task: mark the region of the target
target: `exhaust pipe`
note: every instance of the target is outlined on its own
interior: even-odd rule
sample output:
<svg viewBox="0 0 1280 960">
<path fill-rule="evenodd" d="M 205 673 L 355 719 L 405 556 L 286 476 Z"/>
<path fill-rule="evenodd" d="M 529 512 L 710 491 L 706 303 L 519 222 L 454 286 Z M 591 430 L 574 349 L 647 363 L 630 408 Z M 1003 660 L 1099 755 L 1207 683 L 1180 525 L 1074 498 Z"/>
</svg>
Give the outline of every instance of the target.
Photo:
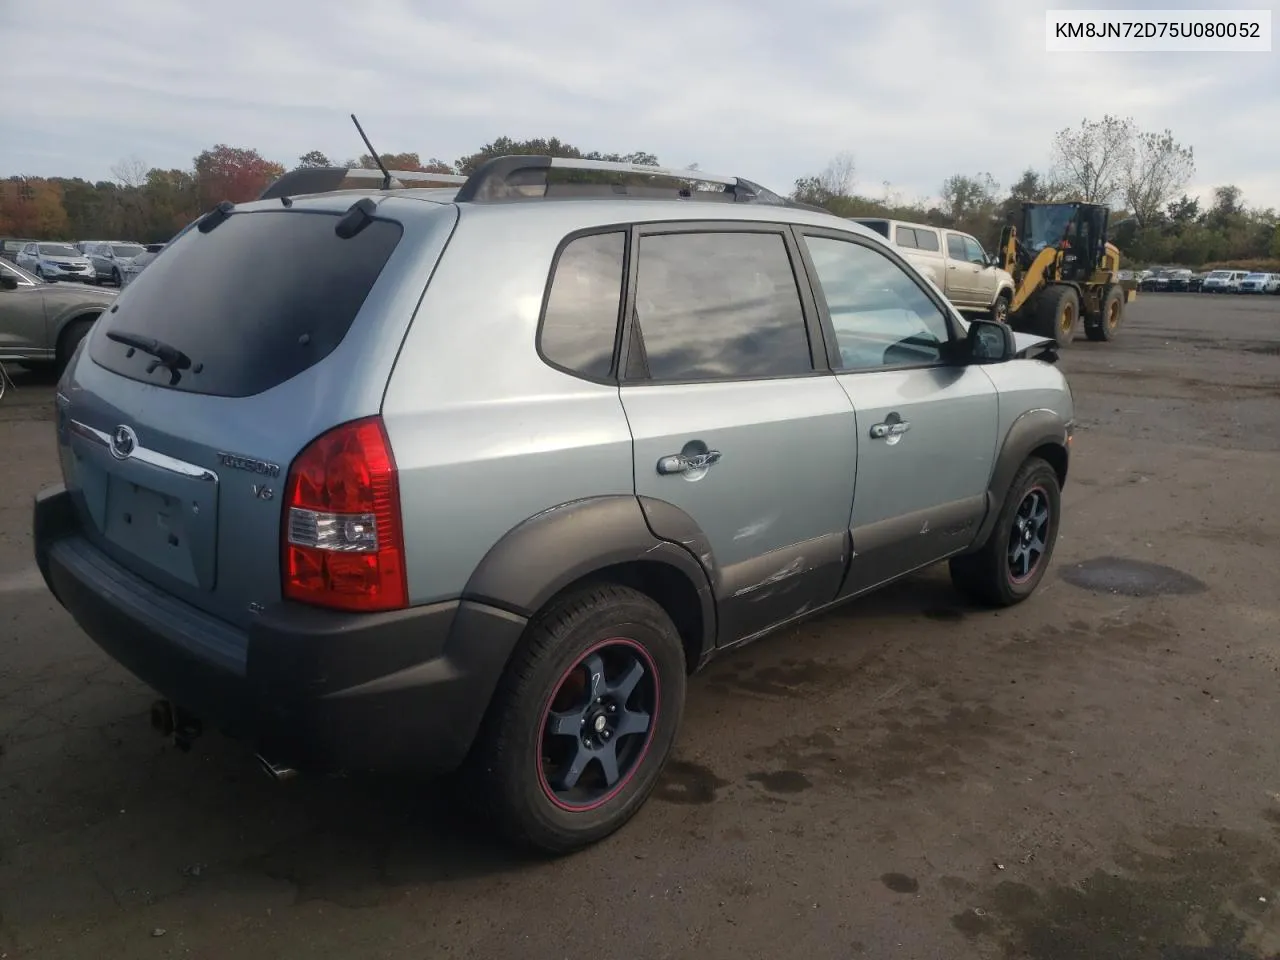
<svg viewBox="0 0 1280 960">
<path fill-rule="evenodd" d="M 261 754 L 255 754 L 255 758 L 259 766 L 268 777 L 277 782 L 282 782 L 291 779 L 297 775 L 297 771 L 291 767 L 279 766 L 273 763 Z"/>
</svg>

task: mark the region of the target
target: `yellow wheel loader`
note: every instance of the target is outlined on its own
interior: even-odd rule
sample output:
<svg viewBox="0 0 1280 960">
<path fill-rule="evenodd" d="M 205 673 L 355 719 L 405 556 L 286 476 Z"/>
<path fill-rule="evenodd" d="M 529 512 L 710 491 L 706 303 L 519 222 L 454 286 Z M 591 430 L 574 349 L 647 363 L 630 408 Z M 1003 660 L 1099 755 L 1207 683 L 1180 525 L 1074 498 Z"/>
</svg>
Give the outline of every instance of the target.
<svg viewBox="0 0 1280 960">
<path fill-rule="evenodd" d="M 1089 341 L 1109 341 L 1118 333 L 1126 304 L 1137 297 L 1135 285 L 1119 280 L 1120 257 L 1118 248 L 1108 241 L 1109 207 L 1081 202 L 1054 203 L 1028 202 L 1021 207 L 1021 224 L 1004 226 L 997 255 L 1001 266 L 1013 276 L 1015 287 L 1008 313 L 1008 324 L 1016 330 L 1053 338 L 1060 348 L 1071 344 L 1081 324 Z"/>
</svg>

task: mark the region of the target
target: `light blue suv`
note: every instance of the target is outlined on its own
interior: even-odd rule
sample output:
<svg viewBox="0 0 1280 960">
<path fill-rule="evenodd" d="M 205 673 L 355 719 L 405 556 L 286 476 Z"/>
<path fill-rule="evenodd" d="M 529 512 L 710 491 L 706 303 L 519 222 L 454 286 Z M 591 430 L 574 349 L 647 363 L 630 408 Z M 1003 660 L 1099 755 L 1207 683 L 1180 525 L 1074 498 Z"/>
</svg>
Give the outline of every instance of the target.
<svg viewBox="0 0 1280 960">
<path fill-rule="evenodd" d="M 34 550 L 49 588 L 96 643 L 161 694 L 153 719 L 185 742 L 206 724 L 247 739 L 268 771 L 455 770 L 511 837 L 548 851 L 567 852 L 618 830 L 649 796 L 678 736 L 688 676 L 717 655 L 939 561 L 949 561 L 956 587 L 983 604 L 1012 605 L 1033 593 L 1053 555 L 1072 436 L 1072 397 L 1048 342 L 988 321 L 964 321 L 933 286 L 868 228 L 785 200 L 744 179 L 603 162 L 505 156 L 439 186 L 415 186 L 411 174 L 349 190 L 351 170 L 303 170 L 283 176 L 255 203 L 223 204 L 187 229 L 123 292 L 82 344 L 58 387 L 56 428 L 64 483 L 34 502 Z"/>
</svg>

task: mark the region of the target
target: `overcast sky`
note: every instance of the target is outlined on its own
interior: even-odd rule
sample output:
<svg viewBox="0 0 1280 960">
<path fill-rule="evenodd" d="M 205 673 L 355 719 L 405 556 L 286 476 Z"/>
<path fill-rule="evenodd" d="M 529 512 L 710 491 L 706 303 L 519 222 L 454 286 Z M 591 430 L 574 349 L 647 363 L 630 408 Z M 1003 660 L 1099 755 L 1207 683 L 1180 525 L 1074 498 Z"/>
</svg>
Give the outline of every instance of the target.
<svg viewBox="0 0 1280 960">
<path fill-rule="evenodd" d="M 704 170 L 747 177 L 784 192 L 842 151 L 853 152 L 859 191 L 880 196 L 886 179 L 905 199 L 934 196 L 949 174 L 989 171 L 1005 187 L 1025 166 L 1047 166 L 1054 131 L 1108 111 L 1133 117 L 1144 130 L 1169 128 L 1197 154 L 1193 192 L 1234 181 L 1252 205 L 1280 206 L 1280 54 L 1046 54 L 1044 9 L 1103 5 L 1062 0 L 788 0 L 649 0 L 645 3 L 507 0 L 218 0 L 123 0 L 83 7 L 0 0 L 0 173 L 108 178 L 115 162 L 134 155 L 150 166 L 189 168 L 194 155 L 217 142 L 252 148 L 288 166 L 314 148 L 338 162 L 365 152 L 347 115 L 354 110 L 380 152 L 410 151 L 451 161 L 500 136 L 560 138 L 589 151 L 651 151 L 667 166 L 697 162 Z M 1130 2 L 1128 6 L 1264 7 L 1258 2 L 1177 4 Z"/>
</svg>

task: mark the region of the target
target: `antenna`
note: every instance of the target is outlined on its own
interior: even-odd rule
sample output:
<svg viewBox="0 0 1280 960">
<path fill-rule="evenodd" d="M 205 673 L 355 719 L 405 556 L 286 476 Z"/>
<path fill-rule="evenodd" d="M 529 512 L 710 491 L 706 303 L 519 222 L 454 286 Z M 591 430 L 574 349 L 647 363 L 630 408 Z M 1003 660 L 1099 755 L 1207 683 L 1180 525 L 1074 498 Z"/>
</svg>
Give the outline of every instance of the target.
<svg viewBox="0 0 1280 960">
<path fill-rule="evenodd" d="M 382 189 L 387 190 L 391 189 L 392 179 L 391 173 L 387 169 L 365 133 L 354 113 L 353 112 L 350 116 L 364 142 L 368 148 L 373 159 L 384 176 Z"/>
</svg>

